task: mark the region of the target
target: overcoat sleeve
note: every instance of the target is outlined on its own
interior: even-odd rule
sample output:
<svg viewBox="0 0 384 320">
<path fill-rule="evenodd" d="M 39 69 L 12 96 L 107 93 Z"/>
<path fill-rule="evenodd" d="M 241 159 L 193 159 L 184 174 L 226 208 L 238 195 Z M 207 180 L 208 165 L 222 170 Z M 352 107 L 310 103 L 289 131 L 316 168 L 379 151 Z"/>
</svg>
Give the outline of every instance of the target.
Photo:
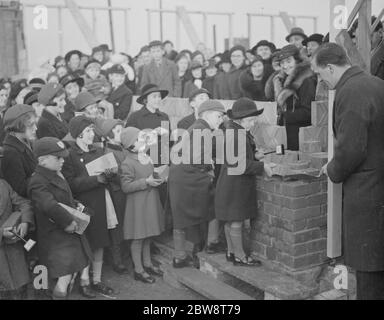
<svg viewBox="0 0 384 320">
<path fill-rule="evenodd" d="M 33 181 L 29 187 L 29 198 L 32 199 L 37 210 L 52 220 L 63 229 L 70 225 L 73 220 L 72 216 L 63 208 L 57 202 L 45 184 L 41 182 Z"/>
<path fill-rule="evenodd" d="M 182 93 L 182 85 L 181 80 L 178 74 L 177 67 L 174 63 L 172 66 L 173 90 L 173 96 L 176 97 L 181 97 Z"/>
<path fill-rule="evenodd" d="M 137 180 L 135 180 L 135 175 L 134 168 L 126 161 L 124 161 L 121 166 L 121 187 L 123 192 L 126 193 L 134 193 L 134 192 L 146 190 L 149 187 L 146 183 L 146 179 L 144 178 Z"/>
<path fill-rule="evenodd" d="M 334 148 L 334 156 L 327 167 L 328 175 L 332 182 L 337 183 L 341 183 L 345 181 L 367 157 L 368 131 L 369 130 L 371 106 L 368 98 L 361 95 L 358 90 L 352 88 L 349 90 L 345 90 L 341 96 L 337 100 L 335 106 L 335 122 L 334 127 L 336 135 L 336 142 Z"/>
<path fill-rule="evenodd" d="M 121 99 L 120 103 L 119 104 L 120 107 L 116 109 L 115 108 L 114 117 L 115 119 L 119 119 L 123 121 L 125 121 L 127 118 L 131 108 L 133 95 L 132 94 L 131 92 L 127 92 Z"/>
</svg>

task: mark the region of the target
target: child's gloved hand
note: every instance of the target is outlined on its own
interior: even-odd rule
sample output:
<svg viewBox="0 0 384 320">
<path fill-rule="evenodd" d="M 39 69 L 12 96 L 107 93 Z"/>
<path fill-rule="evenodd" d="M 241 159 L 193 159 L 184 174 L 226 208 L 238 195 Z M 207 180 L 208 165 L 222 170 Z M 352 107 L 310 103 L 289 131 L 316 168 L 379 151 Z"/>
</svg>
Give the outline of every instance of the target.
<svg viewBox="0 0 384 320">
<path fill-rule="evenodd" d="M 112 169 L 108 169 L 106 170 L 105 170 L 104 174 L 107 181 L 110 181 L 114 179 L 117 175 L 117 173 Z"/>
</svg>

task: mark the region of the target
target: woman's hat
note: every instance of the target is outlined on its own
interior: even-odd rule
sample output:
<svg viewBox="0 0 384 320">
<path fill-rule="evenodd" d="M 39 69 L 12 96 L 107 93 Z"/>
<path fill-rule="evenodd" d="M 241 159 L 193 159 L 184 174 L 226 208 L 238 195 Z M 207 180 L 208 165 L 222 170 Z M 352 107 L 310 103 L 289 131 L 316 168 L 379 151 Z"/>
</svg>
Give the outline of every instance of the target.
<svg viewBox="0 0 384 320">
<path fill-rule="evenodd" d="M 229 118 L 233 120 L 237 120 L 255 116 L 257 116 L 263 113 L 264 109 L 258 110 L 255 102 L 247 98 L 240 98 L 240 99 L 236 101 L 233 105 L 232 110 L 228 110 L 227 114 Z"/>
<path fill-rule="evenodd" d="M 127 149 L 133 145 L 138 138 L 140 131 L 138 128 L 132 127 L 127 127 L 122 130 L 121 137 L 121 142 L 124 148 Z"/>
<path fill-rule="evenodd" d="M 307 35 L 305 34 L 303 29 L 298 27 L 294 27 L 293 29 L 292 27 L 290 34 L 286 37 L 286 41 L 289 42 L 289 39 L 293 36 L 298 35 L 303 37 L 305 41 L 306 38 L 307 40 Z"/>
<path fill-rule="evenodd" d="M 193 91 L 191 93 L 188 99 L 189 99 L 189 103 L 190 102 L 196 97 L 201 94 L 207 94 L 210 99 L 212 99 L 212 95 L 211 94 L 207 89 L 203 88 L 199 89 L 196 89 Z"/>
<path fill-rule="evenodd" d="M 99 128 L 101 129 L 99 130 L 100 134 L 104 137 L 107 137 L 110 132 L 118 125 L 124 125 L 124 123 L 122 120 L 116 119 L 104 119 L 100 125 Z"/>
<path fill-rule="evenodd" d="M 81 51 L 77 50 L 72 50 L 70 51 L 66 54 L 64 58 L 67 63 L 68 63 L 71 58 L 72 55 L 77 55 L 81 58 L 83 54 L 82 53 Z"/>
<path fill-rule="evenodd" d="M 35 112 L 33 107 L 28 105 L 22 104 L 17 104 L 7 109 L 4 115 L 3 121 L 5 129 L 6 128 L 10 126 L 19 118 L 25 114 L 29 113 L 30 112 L 34 113 Z"/>
<path fill-rule="evenodd" d="M 53 137 L 43 137 L 35 142 L 33 146 L 33 151 L 37 159 L 38 158 L 47 155 L 53 155 L 59 157 L 66 157 L 70 154 L 69 153 L 65 146 L 63 142 L 57 138 Z"/>
<path fill-rule="evenodd" d="M 76 82 L 79 86 L 80 88 L 84 86 L 84 79 L 75 74 L 71 73 L 67 75 L 66 75 L 60 79 L 60 84 L 65 88 L 69 83 Z"/>
<path fill-rule="evenodd" d="M 83 132 L 85 128 L 94 124 L 91 119 L 90 119 L 85 116 L 77 116 L 73 118 L 72 118 L 69 123 L 69 131 L 72 137 L 75 139 Z"/>
<path fill-rule="evenodd" d="M 252 54 L 255 55 L 257 54 L 257 49 L 262 46 L 264 46 L 269 47 L 272 53 L 276 50 L 276 46 L 273 43 L 266 40 L 260 40 L 251 50 Z"/>
<path fill-rule="evenodd" d="M 95 97 L 90 93 L 86 91 L 84 92 L 82 92 L 75 98 L 74 105 L 77 112 L 82 112 L 87 106 L 99 103 L 101 100 Z"/>
<path fill-rule="evenodd" d="M 296 56 L 300 55 L 300 51 L 295 45 L 291 44 L 282 48 L 277 57 L 278 61 L 281 61 L 287 58 L 292 56 Z"/>
<path fill-rule="evenodd" d="M 100 70 L 101 68 L 101 64 L 98 60 L 92 59 L 91 59 L 85 64 L 84 69 L 85 70 L 86 70 L 90 67 L 93 66 L 97 66 Z"/>
<path fill-rule="evenodd" d="M 324 35 L 316 33 L 317 34 L 313 34 L 303 41 L 303 45 L 306 47 L 309 42 L 317 42 L 320 46 L 323 43 Z"/>
<path fill-rule="evenodd" d="M 38 102 L 38 92 L 34 90 L 33 90 L 27 94 L 24 98 L 24 104 L 28 105 L 32 105 L 33 103 Z"/>
<path fill-rule="evenodd" d="M 162 99 L 163 99 L 167 96 L 169 92 L 166 90 L 159 89 L 157 85 L 152 84 L 148 84 L 144 86 L 141 91 L 142 91 L 142 95 L 136 100 L 137 102 L 138 103 L 142 105 L 144 104 L 144 99 L 146 99 L 148 95 L 155 92 L 159 92 L 161 95 Z"/>
<path fill-rule="evenodd" d="M 46 106 L 56 97 L 60 95 L 65 93 L 63 86 L 60 84 L 49 83 L 45 85 L 44 85 L 41 90 L 38 94 L 38 102 L 43 105 Z"/>
<path fill-rule="evenodd" d="M 203 68 L 203 66 L 200 62 L 196 61 L 192 61 L 190 69 L 191 71 L 196 69 Z"/>
</svg>

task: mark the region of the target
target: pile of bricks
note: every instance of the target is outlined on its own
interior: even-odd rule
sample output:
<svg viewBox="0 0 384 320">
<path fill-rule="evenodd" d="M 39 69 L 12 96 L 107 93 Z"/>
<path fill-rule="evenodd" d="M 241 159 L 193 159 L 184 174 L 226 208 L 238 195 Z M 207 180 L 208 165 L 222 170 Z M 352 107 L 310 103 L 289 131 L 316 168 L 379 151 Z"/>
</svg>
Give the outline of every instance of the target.
<svg viewBox="0 0 384 320">
<path fill-rule="evenodd" d="M 325 178 L 310 182 L 297 181 L 285 182 L 278 178 L 271 179 L 257 178 L 258 217 L 252 224 L 251 236 L 252 240 L 252 250 L 258 257 L 273 263 L 280 269 L 293 272 L 303 270 L 323 264 L 326 259 L 327 215 L 327 182 Z"/>
</svg>

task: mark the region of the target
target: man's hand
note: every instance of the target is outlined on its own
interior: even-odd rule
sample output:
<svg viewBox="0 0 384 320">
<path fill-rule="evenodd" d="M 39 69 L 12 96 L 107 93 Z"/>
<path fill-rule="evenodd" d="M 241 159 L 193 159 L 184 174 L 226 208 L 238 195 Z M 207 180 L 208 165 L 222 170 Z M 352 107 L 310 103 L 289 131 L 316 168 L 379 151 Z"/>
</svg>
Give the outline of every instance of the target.
<svg viewBox="0 0 384 320">
<path fill-rule="evenodd" d="M 319 176 L 326 175 L 328 178 L 328 173 L 327 169 L 328 163 L 325 165 L 324 165 L 320 171 Z"/>
<path fill-rule="evenodd" d="M 7 227 L 9 228 L 4 228 L 3 231 L 3 237 L 10 240 L 15 240 L 16 238 L 16 237 L 12 232 L 13 228 L 11 227 Z"/>
<path fill-rule="evenodd" d="M 255 158 L 259 161 L 263 160 L 265 157 L 266 156 L 262 153 L 258 151 L 255 153 Z"/>
<path fill-rule="evenodd" d="M 71 224 L 64 229 L 65 232 L 72 234 L 77 230 L 78 226 L 76 222 L 74 221 L 72 221 Z"/>
<path fill-rule="evenodd" d="M 23 238 L 27 235 L 28 229 L 28 223 L 27 223 L 23 222 L 25 223 L 20 223 L 16 229 L 16 233 L 22 238 Z"/>
<path fill-rule="evenodd" d="M 273 172 L 272 167 L 273 169 L 276 165 L 277 164 L 269 163 L 268 164 L 264 164 L 264 171 L 268 177 L 272 177 L 273 176 Z"/>
</svg>

